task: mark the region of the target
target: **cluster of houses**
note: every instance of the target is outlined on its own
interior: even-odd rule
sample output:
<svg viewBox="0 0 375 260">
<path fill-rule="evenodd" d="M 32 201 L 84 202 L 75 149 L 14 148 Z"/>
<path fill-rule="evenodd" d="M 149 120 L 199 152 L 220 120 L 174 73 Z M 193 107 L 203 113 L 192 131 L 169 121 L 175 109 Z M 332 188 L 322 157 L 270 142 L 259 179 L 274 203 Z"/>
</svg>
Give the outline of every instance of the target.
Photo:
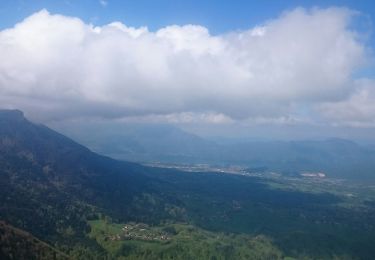
<svg viewBox="0 0 375 260">
<path fill-rule="evenodd" d="M 122 227 L 123 232 L 120 234 L 109 236 L 108 239 L 112 241 L 129 240 L 133 240 L 154 241 L 167 241 L 171 239 L 170 235 L 159 231 L 151 230 L 148 225 L 144 224 L 128 224 Z"/>
</svg>

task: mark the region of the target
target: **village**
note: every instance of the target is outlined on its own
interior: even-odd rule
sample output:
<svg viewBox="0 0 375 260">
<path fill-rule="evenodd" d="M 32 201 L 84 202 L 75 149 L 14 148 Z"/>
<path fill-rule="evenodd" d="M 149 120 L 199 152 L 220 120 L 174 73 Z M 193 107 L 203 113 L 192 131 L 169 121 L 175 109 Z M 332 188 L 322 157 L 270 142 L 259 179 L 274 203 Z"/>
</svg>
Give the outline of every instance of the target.
<svg viewBox="0 0 375 260">
<path fill-rule="evenodd" d="M 172 235 L 166 232 L 165 232 L 151 228 L 149 225 L 141 223 L 135 223 L 131 222 L 126 224 L 121 228 L 122 232 L 123 233 L 108 236 L 107 239 L 111 240 L 112 241 L 133 240 L 152 241 L 156 241 L 160 242 L 164 241 L 168 241 L 171 239 Z"/>
</svg>

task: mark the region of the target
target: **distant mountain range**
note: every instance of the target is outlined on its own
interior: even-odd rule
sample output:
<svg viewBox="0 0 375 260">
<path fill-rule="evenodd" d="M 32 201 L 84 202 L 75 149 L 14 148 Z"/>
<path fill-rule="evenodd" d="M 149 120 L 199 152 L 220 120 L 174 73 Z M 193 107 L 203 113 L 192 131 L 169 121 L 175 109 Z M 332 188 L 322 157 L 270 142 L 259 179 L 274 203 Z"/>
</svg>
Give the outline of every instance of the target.
<svg viewBox="0 0 375 260">
<path fill-rule="evenodd" d="M 112 126 L 98 125 L 81 125 L 73 125 L 71 129 L 64 129 L 66 134 L 97 152 L 117 159 L 138 162 L 155 162 L 192 164 L 203 163 L 215 165 L 238 165 L 255 169 L 260 167 L 290 175 L 297 175 L 302 172 L 310 171 L 317 172 L 323 172 L 329 177 L 363 180 L 375 180 L 375 146 L 364 146 L 348 140 L 336 138 L 318 141 L 265 141 L 219 142 L 211 141 L 169 125 L 145 124 L 132 124 Z"/>
</svg>

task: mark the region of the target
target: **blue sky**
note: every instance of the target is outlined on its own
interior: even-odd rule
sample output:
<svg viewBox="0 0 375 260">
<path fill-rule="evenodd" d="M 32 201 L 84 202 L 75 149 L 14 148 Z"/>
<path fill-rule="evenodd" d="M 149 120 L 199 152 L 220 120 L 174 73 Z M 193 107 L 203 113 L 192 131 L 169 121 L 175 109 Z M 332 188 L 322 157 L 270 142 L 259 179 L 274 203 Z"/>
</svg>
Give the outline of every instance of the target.
<svg viewBox="0 0 375 260">
<path fill-rule="evenodd" d="M 18 108 L 40 121 L 67 120 L 78 118 L 172 123 L 197 128 L 241 129 L 246 132 L 255 126 L 275 130 L 293 127 L 326 129 L 326 133 L 345 131 L 349 128 L 360 129 L 370 135 L 375 127 L 375 76 L 374 61 L 375 39 L 373 31 L 375 15 L 375 1 L 295 1 L 226 1 L 210 0 L 202 1 L 162 0 L 158 1 L 72 0 L 53 1 L 49 0 L 2 0 L 0 5 L 0 103 L 7 108 Z M 146 26 L 148 31 L 139 27 Z"/>
<path fill-rule="evenodd" d="M 246 29 L 277 16 L 283 11 L 292 9 L 299 6 L 308 8 L 315 7 L 325 8 L 332 6 L 344 6 L 361 12 L 370 16 L 372 20 L 375 16 L 375 1 L 347 0 L 299 0 L 301 1 L 293 0 L 285 1 L 279 0 L 259 1 L 237 0 L 232 1 L 214 0 L 192 0 L 188 1 L 180 0 L 139 0 L 135 1 L 131 0 L 107 0 L 103 1 L 95 0 L 2 0 L 0 4 L 0 27 L 4 28 L 12 26 L 17 22 L 37 11 L 44 8 L 48 9 L 52 13 L 58 13 L 70 16 L 79 17 L 85 21 L 100 25 L 115 21 L 121 21 L 130 26 L 148 26 L 152 31 L 170 24 L 199 24 L 208 28 L 213 33 L 220 33 L 240 29 Z"/>
</svg>

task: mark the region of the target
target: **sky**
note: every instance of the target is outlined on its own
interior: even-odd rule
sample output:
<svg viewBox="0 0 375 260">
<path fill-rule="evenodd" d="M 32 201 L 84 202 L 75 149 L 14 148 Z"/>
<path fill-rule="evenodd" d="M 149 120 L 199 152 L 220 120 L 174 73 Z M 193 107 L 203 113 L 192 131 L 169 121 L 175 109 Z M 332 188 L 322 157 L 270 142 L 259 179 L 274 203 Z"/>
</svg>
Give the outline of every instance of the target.
<svg viewBox="0 0 375 260">
<path fill-rule="evenodd" d="M 0 108 L 21 108 L 33 120 L 48 124 L 60 125 L 95 120 L 109 122 L 136 122 L 169 123 L 206 136 L 214 135 L 285 138 L 309 138 L 337 136 L 354 139 L 374 139 L 375 117 L 375 74 L 374 57 L 375 39 L 373 31 L 375 12 L 374 1 L 154 1 L 75 0 L 48 1 L 4 0 L 0 4 Z"/>
</svg>

